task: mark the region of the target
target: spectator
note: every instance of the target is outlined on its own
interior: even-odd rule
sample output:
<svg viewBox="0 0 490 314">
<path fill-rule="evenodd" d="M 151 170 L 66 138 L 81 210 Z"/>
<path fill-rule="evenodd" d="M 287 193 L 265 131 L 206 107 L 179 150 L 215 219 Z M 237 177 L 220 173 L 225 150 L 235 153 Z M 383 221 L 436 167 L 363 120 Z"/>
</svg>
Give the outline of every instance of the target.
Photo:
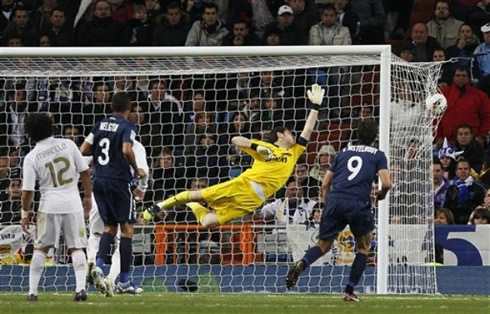
<svg viewBox="0 0 490 314">
<path fill-rule="evenodd" d="M 210 112 L 200 111 L 195 114 L 194 119 L 186 128 L 186 132 L 185 141 L 186 150 L 185 151 L 186 155 L 192 155 L 195 153 L 196 145 L 199 145 L 201 135 L 208 134 L 216 134 L 216 125 L 214 121 L 213 116 Z"/>
<path fill-rule="evenodd" d="M 243 136 L 251 139 L 251 133 L 250 124 L 246 115 L 241 112 L 236 112 L 232 117 L 231 123 L 226 123 L 224 128 L 221 129 L 219 138 L 220 154 L 222 156 L 226 156 L 226 161 L 224 158 L 222 165 L 227 167 L 220 176 L 223 177 L 227 176 L 234 177 L 238 176 L 243 171 L 251 166 L 252 160 L 251 156 L 239 149 L 234 145 L 231 144 L 231 139 L 235 136 Z"/>
<path fill-rule="evenodd" d="M 255 0 L 251 2 L 252 10 L 252 20 L 254 29 L 260 32 L 264 31 L 266 26 L 274 22 L 274 17 L 272 12 L 275 12 L 275 10 L 271 10 L 270 3 L 271 5 L 271 1 L 263 0 Z"/>
<path fill-rule="evenodd" d="M 446 137 L 442 147 L 438 153 L 438 157 L 442 165 L 443 169 L 443 178 L 449 181 L 453 179 L 455 175 L 456 161 L 456 157 L 460 155 L 461 151 L 456 153 L 452 147 L 450 147 Z"/>
<path fill-rule="evenodd" d="M 3 32 L 6 27 L 9 23 L 11 15 L 15 6 L 14 0 L 2 0 L 0 3 L 0 39 L 3 39 Z"/>
<path fill-rule="evenodd" d="M 25 120 L 30 112 L 37 112 L 37 104 L 33 103 L 28 103 L 26 97 L 26 87 L 25 82 L 17 82 L 15 85 L 13 90 L 8 91 L 7 96 L 7 104 L 5 108 L 5 112 L 0 112 L 0 124 L 5 126 L 7 132 L 2 134 L 2 136 L 7 135 L 8 142 L 1 143 L 4 145 L 8 145 L 16 147 L 23 145 L 27 143 L 24 127 Z"/>
<path fill-rule="evenodd" d="M 126 92 L 130 97 L 132 101 L 137 101 L 137 96 L 135 84 L 135 78 L 130 76 L 115 76 L 114 78 L 113 93 L 115 94 L 119 92 Z"/>
<path fill-rule="evenodd" d="M 472 25 L 475 30 L 478 30 L 484 25 L 490 21 L 490 0 L 482 0 L 477 3 L 477 5 L 469 12 L 467 21 L 471 22 Z M 481 40 L 481 36 L 479 33 L 478 35 Z"/>
<path fill-rule="evenodd" d="M 483 206 L 481 207 L 477 207 L 472 213 L 469 222 L 469 224 L 476 225 L 482 225 L 489 224 L 490 222 L 490 212 L 488 208 Z"/>
<path fill-rule="evenodd" d="M 184 18 L 180 7 L 176 2 L 172 2 L 167 5 L 166 11 L 165 18 L 160 25 L 156 26 L 153 35 L 153 45 L 158 46 L 184 46 L 186 41 L 188 30 L 189 32 L 189 25 L 187 19 Z"/>
<path fill-rule="evenodd" d="M 52 45 L 52 40 L 48 33 L 41 33 L 39 37 L 39 47 L 51 47 Z"/>
<path fill-rule="evenodd" d="M 429 36 L 434 37 L 441 46 L 442 48 L 446 49 L 452 45 L 456 42 L 456 38 L 459 29 L 463 22 L 456 19 L 450 16 L 451 14 L 448 1 L 444 0 L 438 0 L 435 5 L 434 18 L 426 24 L 427 25 Z"/>
<path fill-rule="evenodd" d="M 428 35 L 428 30 L 426 25 L 422 23 L 417 23 L 413 25 L 411 33 L 411 37 L 408 42 L 404 43 L 402 50 L 406 49 L 412 51 L 414 55 L 414 62 L 427 62 L 432 60 L 433 53 L 435 49 L 440 48 L 440 46 L 436 39 Z"/>
<path fill-rule="evenodd" d="M 322 182 L 314 178 L 309 175 L 309 168 L 307 163 L 297 163 L 295 169 L 294 177 L 297 183 L 298 187 L 304 190 L 304 194 L 310 199 L 315 199 L 319 196 L 320 182 Z"/>
<path fill-rule="evenodd" d="M 489 95 L 490 93 L 490 22 L 481 27 L 481 30 L 483 34 L 484 42 L 483 42 L 477 46 L 474 52 L 475 57 L 474 61 L 473 68 L 474 79 L 478 80 L 478 86 Z"/>
<path fill-rule="evenodd" d="M 256 46 L 260 45 L 260 39 L 254 32 L 250 32 L 250 27 L 244 20 L 239 20 L 233 23 L 233 31 L 229 33 L 223 40 L 222 46 Z"/>
<path fill-rule="evenodd" d="M 71 125 L 64 125 L 63 128 L 63 138 L 65 138 L 73 141 L 77 146 L 78 147 L 80 147 L 84 140 L 79 128 L 77 126 Z"/>
<path fill-rule="evenodd" d="M 202 15 L 201 8 L 199 8 L 195 0 L 182 0 L 182 14 L 186 16 L 188 21 L 192 24 L 196 21 L 201 19 Z"/>
<path fill-rule="evenodd" d="M 41 5 L 34 11 L 32 11 L 30 15 L 30 19 L 32 23 L 37 30 L 41 30 L 47 28 L 50 23 L 50 17 L 54 8 L 55 8 L 57 4 L 57 0 L 43 0 Z"/>
<path fill-rule="evenodd" d="M 218 17 L 218 7 L 213 3 L 204 3 L 204 10 L 202 16 L 202 20 L 194 22 L 188 34 L 186 39 L 185 46 L 220 46 L 224 38 L 228 33 L 228 31 Z"/>
<path fill-rule="evenodd" d="M 0 156 L 0 195 L 4 194 L 4 193 L 9 185 L 9 160 L 8 156 Z M 0 198 L 0 202 L 1 201 L 5 198 Z M 0 153 L 3 154 L 3 153 L 4 152 Z"/>
<path fill-rule="evenodd" d="M 487 188 L 486 191 L 484 199 L 484 201 L 483 205 L 487 207 L 488 208 L 490 208 L 490 188 Z"/>
<path fill-rule="evenodd" d="M 22 46 L 35 46 L 37 43 L 37 38 L 38 34 L 36 28 L 32 24 L 29 19 L 28 13 L 25 7 L 21 6 L 16 6 L 12 12 L 12 20 L 6 27 L 3 32 L 4 45 L 7 45 L 7 40 L 14 37 L 20 37 L 22 42 Z"/>
<path fill-rule="evenodd" d="M 124 26 L 134 17 L 132 4 L 129 3 L 124 0 L 108 0 L 108 1 L 111 5 L 112 16 L 112 20 L 116 22 L 122 26 L 123 27 Z M 146 7 L 145 10 L 146 12 Z"/>
<path fill-rule="evenodd" d="M 17 177 L 18 178 L 11 178 L 9 184 L 7 192 L 7 199 L 3 201 L 0 207 L 0 225 L 5 225 L 16 224 L 20 223 L 21 217 L 21 179 Z"/>
<path fill-rule="evenodd" d="M 122 45 L 133 46 L 150 46 L 152 42 L 152 31 L 151 26 L 148 20 L 148 15 L 146 9 L 144 5 L 135 5 L 132 16 L 132 19 L 129 20 L 123 32 L 122 41 Z"/>
<path fill-rule="evenodd" d="M 470 125 L 464 123 L 457 128 L 457 132 L 456 143 L 455 147 L 456 151 L 462 152 L 461 157 L 465 159 L 470 163 L 471 169 L 475 171 L 477 175 L 481 172 L 482 166 L 484 159 L 484 152 L 481 141 L 485 141 L 482 139 L 479 141 L 474 138 L 472 133 L 472 129 Z"/>
<path fill-rule="evenodd" d="M 351 0 L 335 0 L 335 6 L 337 10 L 338 20 L 341 25 L 347 27 L 349 31 L 352 43 L 353 44 L 360 44 L 360 22 L 359 15 L 352 9 Z"/>
<path fill-rule="evenodd" d="M 111 4 L 105 0 L 96 0 L 92 21 L 85 21 L 79 26 L 78 33 L 78 43 L 83 46 L 116 46 L 120 43 L 121 27 L 120 25 L 112 19 Z"/>
<path fill-rule="evenodd" d="M 152 153 L 149 155 L 154 156 L 159 153 L 155 148 L 163 146 L 170 147 L 182 145 L 183 141 L 183 128 L 184 116 L 182 103 L 173 96 L 167 92 L 167 82 L 162 78 L 159 78 L 150 80 L 149 89 L 149 94 L 145 100 L 141 104 L 148 116 L 150 127 Z"/>
<path fill-rule="evenodd" d="M 330 145 L 322 145 L 315 159 L 315 164 L 310 171 L 309 176 L 317 180 L 318 182 L 322 182 L 326 172 L 329 168 L 333 162 L 335 158 L 336 152 L 334 147 Z"/>
<path fill-rule="evenodd" d="M 442 225 L 455 224 L 455 222 L 453 214 L 449 209 L 444 208 L 440 208 L 436 210 L 434 223 L 437 225 Z"/>
<path fill-rule="evenodd" d="M 144 109 L 141 104 L 135 102 L 132 106 L 131 112 L 129 116 L 129 120 L 137 127 L 137 138 L 146 150 L 147 151 L 147 155 L 151 155 L 151 149 L 150 145 L 151 141 L 151 135 L 150 133 L 151 127 L 148 121 L 147 115 L 144 111 Z"/>
<path fill-rule="evenodd" d="M 349 45 L 352 43 L 348 27 L 343 26 L 336 21 L 337 17 L 337 13 L 335 7 L 332 5 L 327 4 L 324 8 L 322 12 L 321 18 L 321 22 L 317 24 L 312 26 L 309 33 L 309 45 Z"/>
<path fill-rule="evenodd" d="M 172 153 L 169 149 L 163 148 L 158 157 L 157 162 L 154 166 L 152 173 L 152 188 L 153 194 L 151 199 L 156 200 L 164 199 L 170 196 L 168 194 L 175 194 L 185 188 L 186 174 L 187 168 L 175 165 L 175 159 Z"/>
<path fill-rule="evenodd" d="M 444 176 L 443 166 L 439 159 L 434 159 L 432 167 L 433 169 L 433 177 L 434 199 L 434 208 L 437 209 L 441 208 L 443 204 L 446 191 L 449 186 L 449 182 Z"/>
<path fill-rule="evenodd" d="M 383 5 L 382 0 L 351 0 L 351 4 L 354 11 L 359 15 L 360 21 L 360 44 L 384 44 L 384 33 L 385 11 Z"/>
<path fill-rule="evenodd" d="M 303 189 L 299 188 L 297 182 L 291 179 L 286 186 L 286 190 L 285 197 L 277 199 L 271 203 L 265 205 L 260 209 L 255 212 L 256 217 L 267 219 L 274 218 L 277 223 L 284 224 L 292 223 L 293 224 L 301 224 L 306 223 L 311 215 L 311 210 L 316 202 L 308 200 L 303 197 L 304 193 Z"/>
<path fill-rule="evenodd" d="M 482 166 L 482 170 L 479 175 L 479 180 L 486 189 L 490 189 L 490 154 L 486 153 L 484 159 Z M 487 205 L 490 207 L 490 201 Z M 486 192 L 488 193 L 490 197 L 490 193 Z"/>
<path fill-rule="evenodd" d="M 70 46 L 74 44 L 73 38 L 74 36 L 73 30 L 67 25 L 66 20 L 65 11 L 59 7 L 55 7 L 51 12 L 50 17 L 50 22 L 43 30 L 49 35 L 52 40 L 52 46 Z"/>
<path fill-rule="evenodd" d="M 263 44 L 265 45 L 272 46 L 276 46 L 281 45 L 281 31 L 277 28 L 270 28 L 264 33 L 263 38 L 264 36 Z"/>
<path fill-rule="evenodd" d="M 111 107 L 110 105 L 112 97 L 112 93 L 109 87 L 109 85 L 104 82 L 97 82 L 94 86 L 94 90 L 92 102 L 84 105 L 82 110 L 83 114 L 83 124 L 86 129 L 84 133 L 88 134 L 93 126 L 99 121 L 106 117 L 105 116 L 111 112 Z"/>
<path fill-rule="evenodd" d="M 452 180 L 450 185 L 447 189 L 443 207 L 450 209 L 455 217 L 455 222 L 458 224 L 465 224 L 468 222 L 471 212 L 479 205 L 483 202 L 485 194 L 484 188 L 475 180 L 470 176 L 470 165 L 468 161 L 461 158 L 456 164 L 456 177 Z"/>
<path fill-rule="evenodd" d="M 215 133 L 207 133 L 205 134 L 201 134 L 198 138 L 198 143 L 196 147 L 194 156 L 187 156 L 187 165 L 189 168 L 196 167 L 196 176 L 208 178 L 209 182 L 211 185 L 219 183 L 219 176 L 220 168 L 218 167 L 220 159 L 220 157 L 218 154 L 219 147 L 217 146 Z"/>
<path fill-rule="evenodd" d="M 309 219 L 310 223 L 308 224 L 311 226 L 317 226 L 320 224 L 322 211 L 323 211 L 324 204 L 320 202 L 319 202 L 314 205 L 311 215 Z"/>
<path fill-rule="evenodd" d="M 272 32 L 279 33 L 280 43 L 282 45 L 295 45 L 299 42 L 296 37 L 297 37 L 296 31 L 293 25 L 294 19 L 293 10 L 288 5 L 284 5 L 279 8 L 277 14 L 276 21 L 266 26 L 264 33 L 264 37 Z"/>
<path fill-rule="evenodd" d="M 415 57 L 414 54 L 413 50 L 412 50 L 408 48 L 405 48 L 401 50 L 400 54 L 400 58 L 408 62 L 413 62 Z"/>
<path fill-rule="evenodd" d="M 471 126 L 476 140 L 480 142 L 487 136 L 490 129 L 490 104 L 487 95 L 478 89 L 471 86 L 469 78 L 469 70 L 466 68 L 459 67 L 454 71 L 452 84 L 447 88 L 442 91 L 447 100 L 447 108 L 440 122 L 436 137 L 438 145 L 442 144 L 442 140 L 445 136 L 451 142 L 456 141 L 457 129 L 461 124 L 466 123 Z"/>
<path fill-rule="evenodd" d="M 315 4 L 313 0 L 286 0 L 286 2 L 292 10 L 294 15 L 294 19 L 293 26 L 296 32 L 296 43 L 299 45 L 308 45 L 308 36 L 310 32 L 311 27 L 318 22 L 318 15 Z M 336 9 L 335 11 L 335 17 L 336 15 Z"/>
<path fill-rule="evenodd" d="M 447 52 L 448 58 L 457 58 L 451 65 L 453 69 L 459 66 L 470 68 L 471 59 L 474 51 L 478 45 L 479 41 L 477 37 L 473 32 L 473 30 L 469 24 L 463 23 L 459 28 L 458 37 L 457 41 L 447 48 Z"/>
<path fill-rule="evenodd" d="M 4 39 L 6 42 L 7 47 L 20 47 L 24 46 L 22 42 L 22 38 L 21 36 L 16 34 L 11 34 L 13 35 L 9 35 L 9 37 L 4 37 Z"/>
</svg>

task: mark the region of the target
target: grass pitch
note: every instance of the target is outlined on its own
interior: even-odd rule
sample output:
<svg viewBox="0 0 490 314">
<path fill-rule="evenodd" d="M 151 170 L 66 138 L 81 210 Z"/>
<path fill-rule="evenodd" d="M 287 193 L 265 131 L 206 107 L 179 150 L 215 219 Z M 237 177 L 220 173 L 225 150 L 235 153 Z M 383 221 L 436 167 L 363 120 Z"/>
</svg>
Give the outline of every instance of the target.
<svg viewBox="0 0 490 314">
<path fill-rule="evenodd" d="M 119 314 L 126 313 L 138 314 L 157 313 L 240 314 L 261 314 L 278 313 L 283 314 L 353 313 L 359 314 L 366 313 L 408 313 L 412 314 L 427 313 L 442 313 L 446 314 L 455 313 L 490 313 L 490 296 L 385 296 L 361 295 L 362 300 L 358 303 L 344 302 L 339 295 L 307 294 L 202 294 L 180 293 L 155 294 L 149 293 L 137 296 L 128 295 L 106 298 L 96 293 L 91 293 L 86 302 L 76 303 L 72 301 L 73 294 L 41 293 L 37 302 L 27 302 L 25 294 L 0 293 L 0 313 L 47 313 L 51 314 L 64 313 L 103 313 L 108 314 L 115 313 Z"/>
</svg>

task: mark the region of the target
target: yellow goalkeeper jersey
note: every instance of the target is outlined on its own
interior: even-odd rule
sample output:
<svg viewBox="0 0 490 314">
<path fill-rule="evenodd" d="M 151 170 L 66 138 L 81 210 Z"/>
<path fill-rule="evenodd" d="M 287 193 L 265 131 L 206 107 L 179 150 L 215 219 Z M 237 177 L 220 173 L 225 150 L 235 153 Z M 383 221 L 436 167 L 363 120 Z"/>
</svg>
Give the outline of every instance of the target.
<svg viewBox="0 0 490 314">
<path fill-rule="evenodd" d="M 287 181 L 290 177 L 294 169 L 296 162 L 305 150 L 305 146 L 301 145 L 297 143 L 287 150 L 281 148 L 273 144 L 257 140 L 251 140 L 252 143 L 269 148 L 274 153 L 274 157 L 266 160 L 258 153 L 250 148 L 240 148 L 254 158 L 254 161 L 251 168 L 242 173 L 240 177 L 250 180 L 262 185 L 266 199 L 271 196 L 284 186 Z"/>
</svg>

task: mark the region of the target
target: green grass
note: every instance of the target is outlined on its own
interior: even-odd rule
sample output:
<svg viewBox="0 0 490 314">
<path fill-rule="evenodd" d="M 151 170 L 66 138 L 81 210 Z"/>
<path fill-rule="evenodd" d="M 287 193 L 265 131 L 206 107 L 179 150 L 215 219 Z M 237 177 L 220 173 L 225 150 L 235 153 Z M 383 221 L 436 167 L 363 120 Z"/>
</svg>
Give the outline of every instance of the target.
<svg viewBox="0 0 490 314">
<path fill-rule="evenodd" d="M 136 296 L 127 295 L 110 298 L 105 298 L 101 295 L 92 293 L 87 301 L 83 303 L 73 303 L 71 294 L 41 293 L 37 302 L 27 302 L 24 294 L 0 293 L 0 313 L 47 313 L 51 314 L 62 313 L 115 313 L 119 314 L 126 313 L 138 314 L 159 313 L 193 313 L 204 314 L 209 313 L 216 314 L 220 313 L 233 314 L 286 313 L 303 314 L 312 313 L 316 314 L 327 313 L 388 313 L 392 314 L 405 313 L 415 314 L 424 313 L 442 313 L 446 314 L 455 313 L 490 313 L 490 296 L 383 296 L 363 295 L 361 303 L 343 302 L 339 295 L 303 294 L 207 294 L 173 293 L 157 294 L 153 293 Z"/>
</svg>

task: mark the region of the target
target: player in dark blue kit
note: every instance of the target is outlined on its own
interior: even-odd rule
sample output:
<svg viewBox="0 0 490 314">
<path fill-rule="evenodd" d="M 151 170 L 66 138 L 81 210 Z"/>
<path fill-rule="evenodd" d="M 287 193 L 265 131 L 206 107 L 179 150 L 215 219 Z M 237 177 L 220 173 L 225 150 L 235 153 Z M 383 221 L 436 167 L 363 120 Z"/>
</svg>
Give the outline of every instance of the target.
<svg viewBox="0 0 490 314">
<path fill-rule="evenodd" d="M 371 189 L 377 173 L 382 181 L 382 188 L 377 195 L 378 200 L 384 199 L 391 186 L 390 174 L 387 165 L 387 159 L 384 153 L 371 146 L 376 138 L 378 131 L 376 122 L 372 120 L 366 120 L 360 123 L 358 130 L 358 145 L 351 145 L 342 150 L 338 155 L 330 168 L 325 175 L 322 186 L 322 193 L 326 198 L 326 204 L 321 219 L 317 245 L 309 249 L 301 260 L 297 261 L 287 275 L 286 284 L 288 288 L 294 287 L 302 271 L 330 250 L 336 236 L 348 223 L 355 238 L 358 251 L 353 262 L 348 282 L 344 291 L 344 301 L 360 301 L 354 293 L 354 288 L 357 284 L 365 269 L 372 236 L 375 226 L 373 213 L 370 200 Z"/>
<path fill-rule="evenodd" d="M 130 166 L 140 179 L 144 174 L 143 170 L 137 167 L 134 153 L 132 147 L 136 134 L 134 125 L 128 119 L 131 107 L 131 100 L 127 93 L 121 92 L 114 95 L 112 105 L 113 115 L 105 118 L 96 124 L 85 140 L 80 150 L 85 155 L 92 154 L 94 165 L 93 191 L 100 215 L 104 223 L 104 232 L 101 237 L 96 260 L 96 268 L 91 272 L 96 287 L 108 296 L 113 296 L 114 288 L 112 281 L 104 280 L 102 268 L 105 260 L 110 251 L 119 226 L 121 230 L 120 248 L 121 264 L 120 281 L 117 289 L 123 292 L 134 288 L 129 279 L 129 271 L 132 255 L 133 224 L 135 220 L 134 209 L 134 201 L 131 190 L 131 182 L 132 178 Z"/>
</svg>

